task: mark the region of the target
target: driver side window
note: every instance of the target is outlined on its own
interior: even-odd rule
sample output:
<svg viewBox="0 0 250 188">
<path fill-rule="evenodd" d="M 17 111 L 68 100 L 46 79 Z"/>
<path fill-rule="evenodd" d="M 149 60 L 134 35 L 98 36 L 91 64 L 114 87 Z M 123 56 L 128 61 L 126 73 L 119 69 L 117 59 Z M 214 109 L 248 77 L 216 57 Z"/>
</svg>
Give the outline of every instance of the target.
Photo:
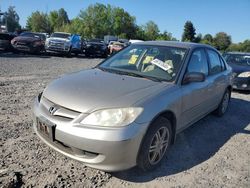
<svg viewBox="0 0 250 188">
<path fill-rule="evenodd" d="M 204 73 L 207 77 L 208 73 L 208 64 L 205 51 L 203 50 L 205 49 L 198 49 L 193 52 L 191 57 L 187 68 L 187 72 L 197 72 Z"/>
</svg>

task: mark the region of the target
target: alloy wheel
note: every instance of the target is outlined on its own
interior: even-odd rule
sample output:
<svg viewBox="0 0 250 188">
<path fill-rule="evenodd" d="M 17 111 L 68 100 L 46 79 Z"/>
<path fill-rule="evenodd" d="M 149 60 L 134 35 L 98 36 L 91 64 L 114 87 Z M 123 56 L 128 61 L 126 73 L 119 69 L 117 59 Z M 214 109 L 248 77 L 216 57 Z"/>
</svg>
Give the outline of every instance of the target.
<svg viewBox="0 0 250 188">
<path fill-rule="evenodd" d="M 154 135 L 151 141 L 151 143 L 149 149 L 148 158 L 151 165 L 155 165 L 156 164 L 161 160 L 165 153 L 167 148 L 168 148 L 169 142 L 169 130 L 165 127 L 161 127 Z"/>
</svg>

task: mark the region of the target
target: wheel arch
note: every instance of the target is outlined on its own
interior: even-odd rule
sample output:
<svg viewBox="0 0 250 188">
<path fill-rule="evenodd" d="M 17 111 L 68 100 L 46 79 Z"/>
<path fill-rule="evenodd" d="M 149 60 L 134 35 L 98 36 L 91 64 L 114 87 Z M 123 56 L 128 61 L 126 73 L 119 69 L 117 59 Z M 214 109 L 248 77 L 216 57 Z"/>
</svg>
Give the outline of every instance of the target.
<svg viewBox="0 0 250 188">
<path fill-rule="evenodd" d="M 176 136 L 176 116 L 173 111 L 168 110 L 164 110 L 166 111 L 163 111 L 158 114 L 153 118 L 149 124 L 149 125 L 146 130 L 142 139 L 140 145 L 137 155 L 137 159 L 136 160 L 138 165 L 138 160 L 139 154 L 141 151 L 144 141 L 146 138 L 147 132 L 148 132 L 150 128 L 158 118 L 162 117 L 168 119 L 170 122 L 172 130 L 172 133 L 171 144 L 174 144 Z"/>
</svg>

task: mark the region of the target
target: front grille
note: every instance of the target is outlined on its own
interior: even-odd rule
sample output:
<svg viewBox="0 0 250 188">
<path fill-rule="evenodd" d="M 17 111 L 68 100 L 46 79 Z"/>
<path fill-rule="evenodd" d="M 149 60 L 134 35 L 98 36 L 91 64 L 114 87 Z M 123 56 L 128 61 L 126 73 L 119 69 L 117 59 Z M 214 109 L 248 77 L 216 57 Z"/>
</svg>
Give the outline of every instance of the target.
<svg viewBox="0 0 250 188">
<path fill-rule="evenodd" d="M 42 97 L 41 103 L 45 108 L 48 112 L 49 113 L 53 116 L 58 117 L 66 118 L 70 120 L 74 119 L 80 115 L 82 113 L 66 108 L 56 104 L 44 97 Z M 53 112 L 52 113 L 51 107 L 55 108 Z"/>
<path fill-rule="evenodd" d="M 26 42 L 22 41 L 23 42 L 18 41 L 17 40 L 16 45 L 20 45 L 23 46 L 21 45 L 26 46 L 30 45 L 30 42 Z"/>
<path fill-rule="evenodd" d="M 50 41 L 49 43 L 49 47 L 54 48 L 64 49 L 64 44 L 65 43 L 61 42 Z"/>
</svg>

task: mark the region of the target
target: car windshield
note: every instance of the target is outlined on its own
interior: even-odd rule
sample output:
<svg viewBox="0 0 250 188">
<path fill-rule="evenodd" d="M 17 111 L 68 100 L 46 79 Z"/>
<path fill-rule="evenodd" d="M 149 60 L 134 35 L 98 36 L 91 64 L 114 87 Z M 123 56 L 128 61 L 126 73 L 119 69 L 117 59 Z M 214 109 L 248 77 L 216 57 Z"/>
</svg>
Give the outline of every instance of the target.
<svg viewBox="0 0 250 188">
<path fill-rule="evenodd" d="M 45 40 L 46 40 L 46 35 L 39 33 L 35 34 L 35 35 L 40 37 L 40 39 Z"/>
<path fill-rule="evenodd" d="M 248 66 L 250 66 L 250 54 L 226 54 L 224 57 L 227 62 L 230 63 L 241 65 Z"/>
<path fill-rule="evenodd" d="M 187 49 L 172 47 L 163 46 L 147 45 L 131 45 L 108 59 L 98 66 L 101 70 L 108 71 L 120 74 L 125 74 L 131 76 L 141 77 L 151 79 L 155 81 L 166 81 L 170 82 L 174 81 L 178 73 L 186 53 Z"/>
<path fill-rule="evenodd" d="M 64 33 L 53 33 L 51 36 L 51 37 L 62 38 L 68 39 L 70 36 L 70 34 Z"/>
<path fill-rule="evenodd" d="M 27 37 L 38 38 L 44 40 L 45 40 L 45 36 L 42 34 L 38 33 L 24 32 L 20 34 L 20 36 Z"/>
</svg>

